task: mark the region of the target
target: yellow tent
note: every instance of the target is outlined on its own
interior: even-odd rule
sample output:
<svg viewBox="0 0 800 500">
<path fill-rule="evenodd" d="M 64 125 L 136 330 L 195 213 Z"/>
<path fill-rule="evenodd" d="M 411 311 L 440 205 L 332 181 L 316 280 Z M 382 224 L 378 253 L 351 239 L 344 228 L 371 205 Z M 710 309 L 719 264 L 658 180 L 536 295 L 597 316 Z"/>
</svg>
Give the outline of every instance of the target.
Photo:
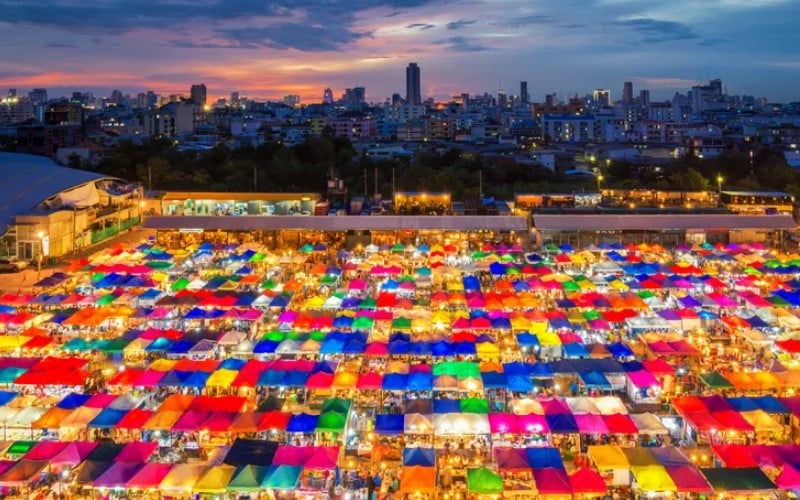
<svg viewBox="0 0 800 500">
<path fill-rule="evenodd" d="M 228 465 L 222 465 L 218 466 L 213 466 L 204 471 L 194 485 L 192 489 L 195 493 L 218 494 L 225 494 L 227 486 L 236 469 L 232 466 Z"/>
<path fill-rule="evenodd" d="M 531 326 L 531 322 L 527 318 L 523 317 L 515 317 L 510 319 L 512 330 L 522 331 L 529 330 Z"/>
<path fill-rule="evenodd" d="M 239 372 L 235 370 L 224 369 L 220 369 L 213 372 L 206 381 L 206 387 L 229 387 L 237 376 Z"/>
<path fill-rule="evenodd" d="M 615 469 L 629 469 L 629 461 L 619 446 L 609 445 L 599 445 L 597 446 L 589 446 L 587 453 L 589 457 L 595 464 L 597 469 L 601 471 Z"/>
<path fill-rule="evenodd" d="M 59 428 L 64 429 L 68 428 L 75 429 L 86 428 L 88 425 L 102 410 L 101 408 L 79 407 L 70 413 L 70 414 L 60 421 Z"/>
<path fill-rule="evenodd" d="M 23 345 L 30 340 L 31 337 L 14 335 L 0 335 L 0 351 L 13 351 L 20 348 Z"/>
<path fill-rule="evenodd" d="M 190 493 L 203 472 L 207 467 L 206 465 L 190 464 L 176 464 L 162 480 L 159 486 L 159 490 L 173 492 L 183 492 Z"/>
<path fill-rule="evenodd" d="M 154 361 L 150 364 L 149 369 L 154 371 L 165 372 L 170 371 L 174 367 L 177 362 L 176 360 L 172 360 L 161 358 Z"/>
<path fill-rule="evenodd" d="M 31 428 L 36 429 L 58 429 L 62 420 L 69 416 L 72 410 L 55 407 L 53 407 L 31 424 Z"/>
<path fill-rule="evenodd" d="M 488 342 L 481 342 L 476 344 L 476 352 L 479 357 L 483 356 L 488 357 L 499 356 L 500 352 L 499 348 L 496 344 Z"/>
<path fill-rule="evenodd" d="M 742 417 L 753 426 L 756 432 L 770 432 L 781 433 L 784 431 L 784 427 L 763 410 L 759 409 L 755 410 L 741 412 Z"/>
<path fill-rule="evenodd" d="M 337 389 L 350 389 L 355 387 L 357 383 L 358 378 L 357 374 L 350 372 L 340 372 L 335 374 L 332 384 L 332 388 Z"/>
<path fill-rule="evenodd" d="M 561 341 L 557 334 L 553 332 L 546 331 L 544 332 L 536 332 L 537 337 L 541 346 L 546 347 L 551 347 L 563 345 Z"/>
<path fill-rule="evenodd" d="M 325 302 L 325 298 L 321 296 L 316 296 L 308 299 L 305 303 L 305 308 L 310 309 L 319 309 L 323 308 Z"/>
<path fill-rule="evenodd" d="M 645 492 L 676 492 L 678 489 L 663 465 L 646 465 L 644 466 L 632 466 L 631 470 L 640 489 Z"/>
</svg>

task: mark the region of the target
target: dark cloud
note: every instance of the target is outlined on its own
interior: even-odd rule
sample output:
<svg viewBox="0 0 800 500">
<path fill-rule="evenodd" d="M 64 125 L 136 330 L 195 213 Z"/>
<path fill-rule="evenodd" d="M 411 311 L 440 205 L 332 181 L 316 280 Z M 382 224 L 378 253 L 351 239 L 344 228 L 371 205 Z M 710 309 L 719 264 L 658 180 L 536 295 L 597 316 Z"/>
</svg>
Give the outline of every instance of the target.
<svg viewBox="0 0 800 500">
<path fill-rule="evenodd" d="M 217 33 L 241 48 L 266 48 L 287 49 L 291 48 L 303 51 L 326 51 L 335 50 L 359 39 L 371 36 L 371 33 L 360 33 L 347 29 L 337 29 L 327 26 L 312 26 L 296 23 L 284 23 L 260 29 L 234 29 L 218 30 Z"/>
<path fill-rule="evenodd" d="M 422 23 L 414 23 L 406 26 L 406 28 L 410 29 L 429 30 L 435 28 L 436 26 L 432 24 Z"/>
<path fill-rule="evenodd" d="M 684 24 L 676 22 L 646 18 L 641 18 L 614 22 L 613 24 L 618 26 L 627 27 L 643 36 L 641 42 L 646 43 L 657 44 L 671 41 L 675 41 L 695 39 L 699 37 L 692 28 Z"/>
<path fill-rule="evenodd" d="M 71 49 L 78 48 L 78 45 L 74 43 L 68 42 L 52 42 L 43 44 L 44 49 L 45 48 L 62 48 Z"/>
<path fill-rule="evenodd" d="M 434 44 L 441 45 L 446 45 L 449 50 L 460 52 L 479 52 L 491 50 L 489 47 L 476 42 L 470 38 L 462 36 L 458 36 L 454 37 L 451 37 L 433 42 Z"/>
<path fill-rule="evenodd" d="M 495 24 L 495 25 L 504 27 L 515 28 L 536 25 L 547 25 L 552 24 L 556 21 L 552 17 L 545 15 L 531 15 L 529 16 L 524 16 L 506 20 Z"/>
<path fill-rule="evenodd" d="M 141 0 L 134 2 L 123 0 L 107 0 L 102 2 L 82 3 L 65 0 L 45 0 L 23 5 L 17 0 L 0 0 L 0 9 L 3 13 L 2 21 L 13 25 L 32 25 L 94 36 L 103 35 L 116 35 L 143 28 L 180 32 L 198 24 L 207 26 L 226 39 L 220 43 L 180 41 L 170 42 L 184 47 L 242 48 L 265 47 L 292 48 L 300 50 L 333 50 L 368 35 L 354 31 L 357 14 L 366 10 L 377 8 L 388 8 L 398 12 L 432 3 L 436 0 L 352 0 L 348 1 L 280 0 L 254 2 L 250 0 L 206 0 L 197 2 L 181 1 Z M 233 21 L 251 21 L 264 18 L 263 27 L 253 29 L 225 27 Z M 282 19 L 277 25 L 270 25 L 276 19 Z"/>
<path fill-rule="evenodd" d="M 588 26 L 586 24 L 574 23 L 571 24 L 559 25 L 560 28 L 571 29 L 580 29 L 585 28 Z"/>
<path fill-rule="evenodd" d="M 476 23 L 478 21 L 472 20 L 459 20 L 457 21 L 450 22 L 446 24 L 446 30 L 459 30 Z"/>
<path fill-rule="evenodd" d="M 195 42 L 190 39 L 177 39 L 175 40 L 168 40 L 165 46 L 179 48 L 202 49 L 228 49 L 235 48 L 254 49 L 259 47 L 256 45 L 249 45 L 229 43 L 218 43 L 205 41 L 201 42 Z"/>
</svg>

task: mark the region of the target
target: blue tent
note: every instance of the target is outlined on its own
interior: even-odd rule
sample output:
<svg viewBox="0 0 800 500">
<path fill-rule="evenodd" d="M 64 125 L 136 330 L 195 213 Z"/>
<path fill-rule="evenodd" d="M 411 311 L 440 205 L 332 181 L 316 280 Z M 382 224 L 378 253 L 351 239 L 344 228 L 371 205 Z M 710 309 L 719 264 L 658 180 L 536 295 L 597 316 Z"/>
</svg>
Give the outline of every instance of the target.
<svg viewBox="0 0 800 500">
<path fill-rule="evenodd" d="M 417 341 L 409 344 L 408 353 L 416 355 L 427 355 L 432 353 L 432 344 L 429 342 L 421 341 Z"/>
<path fill-rule="evenodd" d="M 410 466 L 435 467 L 435 450 L 432 448 L 424 448 L 418 447 L 416 448 L 405 448 L 403 451 L 403 466 L 412 467 Z"/>
<path fill-rule="evenodd" d="M 529 464 L 533 469 L 556 468 L 563 468 L 564 466 L 561 456 L 558 449 L 550 447 L 532 447 L 525 450 Z"/>
<path fill-rule="evenodd" d="M 442 413 L 461 413 L 459 400 L 445 399 L 433 399 L 433 413 L 441 414 Z"/>
<path fill-rule="evenodd" d="M 421 372 L 410 373 L 408 377 L 407 384 L 408 390 L 414 390 L 419 391 L 428 390 L 432 390 L 433 386 L 433 378 L 431 373 Z"/>
<path fill-rule="evenodd" d="M 389 354 L 395 355 L 402 354 L 407 354 L 409 351 L 409 342 L 402 340 L 395 340 L 389 342 L 388 346 L 388 350 Z"/>
<path fill-rule="evenodd" d="M 737 412 L 743 412 L 750 411 L 759 410 L 760 408 L 751 398 L 747 397 L 735 397 L 731 398 L 728 398 L 727 401 Z"/>
<path fill-rule="evenodd" d="M 275 352 L 280 342 L 273 341 L 267 340 L 262 340 L 255 345 L 253 351 L 254 354 L 270 354 Z"/>
<path fill-rule="evenodd" d="M 175 342 L 165 337 L 158 337 L 145 348 L 145 352 L 166 352 Z"/>
<path fill-rule="evenodd" d="M 313 433 L 316 429 L 319 416 L 310 414 L 302 413 L 297 415 L 293 415 L 290 419 L 285 432 L 309 433 Z"/>
<path fill-rule="evenodd" d="M 493 262 L 489 267 L 490 273 L 495 276 L 505 276 L 507 272 L 507 268 L 505 265 L 498 262 Z M 466 282 L 466 277 L 465 280 Z M 466 290 L 466 285 L 465 288 Z"/>
<path fill-rule="evenodd" d="M 606 345 L 607 350 L 611 353 L 613 357 L 618 358 L 624 358 L 633 356 L 633 352 L 626 344 L 619 342 L 614 342 Z"/>
<path fill-rule="evenodd" d="M 545 419 L 552 434 L 578 433 L 579 429 L 577 423 L 571 414 L 559 414 L 549 415 L 545 414 Z"/>
<path fill-rule="evenodd" d="M 286 387 L 295 387 L 304 388 L 309 375 L 308 373 L 297 371 L 291 371 L 289 372 L 284 372 L 284 376 L 282 381 L 280 385 Z"/>
<path fill-rule="evenodd" d="M 366 348 L 366 339 L 359 333 L 355 333 L 348 339 L 342 350 L 343 353 L 348 354 L 360 354 L 364 352 Z"/>
<path fill-rule="evenodd" d="M 507 379 L 505 374 L 503 373 L 491 371 L 492 372 L 482 372 L 481 376 L 484 388 L 491 389 L 503 389 L 507 388 Z"/>
<path fill-rule="evenodd" d="M 381 289 L 384 290 L 388 290 L 390 291 L 397 290 L 399 284 L 396 280 L 389 279 L 381 285 Z"/>
<path fill-rule="evenodd" d="M 288 306 L 290 301 L 290 298 L 282 294 L 273 297 L 270 303 L 269 307 L 280 308 L 284 308 Z"/>
<path fill-rule="evenodd" d="M 239 371 L 246 363 L 246 361 L 241 359 L 235 358 L 227 358 L 223 360 L 219 366 L 219 369 L 225 369 Z"/>
<path fill-rule="evenodd" d="M 540 349 L 540 344 L 539 340 L 537 336 L 528 332 L 524 332 L 517 334 L 517 343 L 522 347 L 528 347 L 532 348 L 536 350 Z"/>
<path fill-rule="evenodd" d="M 480 290 L 480 283 L 477 277 L 470 275 L 463 277 L 463 286 L 466 291 L 476 291 Z"/>
<path fill-rule="evenodd" d="M 386 374 L 383 379 L 382 384 L 382 390 L 403 391 L 407 390 L 408 383 L 408 375 L 396 373 Z"/>
<path fill-rule="evenodd" d="M 229 465 L 238 466 L 254 465 L 257 466 L 266 466 L 271 465 L 279 444 L 276 442 L 262 440 L 236 439 L 225 456 L 224 463 Z M 315 421 L 312 430 L 316 425 Z"/>
<path fill-rule="evenodd" d="M 573 342 L 571 343 L 563 344 L 562 349 L 565 357 L 572 358 L 585 358 L 589 357 L 589 353 L 584 344 Z"/>
<path fill-rule="evenodd" d="M 84 405 L 92 396 L 85 394 L 71 393 L 60 400 L 56 407 L 63 409 L 73 410 Z"/>
<path fill-rule="evenodd" d="M 530 376 L 518 374 L 512 375 L 507 375 L 507 386 L 510 391 L 517 392 L 521 392 L 528 393 L 533 391 L 533 384 L 531 380 Z"/>
<path fill-rule="evenodd" d="M 333 354 L 341 352 L 345 345 L 345 340 L 338 338 L 332 338 L 332 334 L 327 336 L 320 346 L 319 354 Z"/>
<path fill-rule="evenodd" d="M 8 391 L 0 391 L 0 406 L 3 406 L 7 404 L 17 397 L 19 393 L 18 392 Z"/>
<path fill-rule="evenodd" d="M 353 318 L 346 316 L 338 316 L 334 318 L 333 325 L 334 328 L 350 328 L 353 322 Z"/>
<path fill-rule="evenodd" d="M 771 395 L 765 395 L 763 396 L 753 397 L 749 398 L 761 409 L 770 414 L 775 414 L 788 415 L 792 413 L 791 410 L 775 397 Z"/>
<path fill-rule="evenodd" d="M 403 433 L 404 429 L 404 415 L 400 414 L 379 414 L 375 416 L 375 433 L 382 435 L 399 435 Z"/>
<path fill-rule="evenodd" d="M 554 373 L 551 366 L 547 363 L 543 362 L 538 362 L 531 365 L 530 368 L 530 375 L 534 378 L 554 378 Z"/>
<path fill-rule="evenodd" d="M 604 374 L 595 370 L 587 372 L 579 372 L 579 376 L 581 380 L 588 389 L 611 390 L 612 388 L 611 384 Z"/>
<path fill-rule="evenodd" d="M 187 354 L 191 348 L 195 345 L 195 342 L 190 341 L 185 339 L 183 339 L 176 342 L 166 351 L 170 354 Z"/>
<path fill-rule="evenodd" d="M 451 344 L 451 349 L 454 354 L 459 356 L 464 355 L 472 355 L 476 354 L 476 346 L 473 342 L 462 341 L 460 342 L 455 342 Z"/>
<path fill-rule="evenodd" d="M 195 307 L 183 316 L 184 320 L 201 320 L 206 318 L 206 311 L 198 307 Z"/>
<path fill-rule="evenodd" d="M 164 375 L 157 383 L 157 386 L 162 387 L 179 387 L 183 386 L 183 382 L 191 376 L 193 372 L 185 371 L 171 370 Z"/>
<path fill-rule="evenodd" d="M 527 364 L 520 362 L 512 362 L 503 364 L 504 372 L 507 376 L 514 375 L 523 375 L 528 376 L 530 373 L 530 368 Z"/>
<path fill-rule="evenodd" d="M 492 329 L 503 329 L 507 330 L 511 329 L 511 324 L 509 319 L 504 317 L 498 317 L 492 321 Z"/>
<path fill-rule="evenodd" d="M 286 372 L 282 371 L 272 370 L 264 370 L 259 376 L 256 386 L 264 387 L 277 386 L 281 386 Z"/>
<path fill-rule="evenodd" d="M 107 429 L 114 428 L 128 412 L 128 410 L 120 410 L 109 408 L 105 408 L 93 419 L 88 424 L 88 428 L 100 428 Z"/>
<path fill-rule="evenodd" d="M 453 346 L 449 342 L 443 341 L 439 341 L 434 343 L 431 347 L 431 352 L 433 356 L 449 356 L 454 354 Z"/>
<path fill-rule="evenodd" d="M 191 373 L 191 374 L 187 379 L 183 381 L 183 387 L 189 387 L 201 389 L 205 387 L 208 379 L 210 377 L 210 373 L 201 371 L 196 371 Z"/>
</svg>

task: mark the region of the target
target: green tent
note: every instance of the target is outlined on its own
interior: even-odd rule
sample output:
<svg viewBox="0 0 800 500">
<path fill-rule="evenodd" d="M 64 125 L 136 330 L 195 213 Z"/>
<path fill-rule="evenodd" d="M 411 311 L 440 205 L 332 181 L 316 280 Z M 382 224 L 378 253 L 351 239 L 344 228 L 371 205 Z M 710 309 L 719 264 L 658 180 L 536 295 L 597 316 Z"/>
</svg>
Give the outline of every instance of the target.
<svg viewBox="0 0 800 500">
<path fill-rule="evenodd" d="M 567 281 L 562 284 L 564 291 L 571 292 L 575 292 L 580 291 L 580 287 L 575 281 L 569 280 L 571 281 Z"/>
<path fill-rule="evenodd" d="M 394 244 L 391 248 L 391 252 L 398 253 L 403 253 L 405 249 L 404 244 L 403 246 L 400 242 Z"/>
<path fill-rule="evenodd" d="M 227 486 L 227 491 L 241 492 L 260 491 L 262 483 L 266 480 L 269 471 L 268 467 L 264 467 L 251 465 L 237 466 L 237 468 Z"/>
<path fill-rule="evenodd" d="M 7 367 L 7 368 L 0 370 L 0 384 L 11 384 L 19 377 L 28 370 L 24 368 L 12 367 Z"/>
<path fill-rule="evenodd" d="M 90 280 L 93 284 L 97 283 L 101 281 L 106 277 L 106 273 L 100 272 L 95 272 L 90 276 Z"/>
<path fill-rule="evenodd" d="M 324 275 L 319 281 L 320 284 L 330 286 L 335 284 L 338 282 L 338 278 L 336 276 L 330 275 Z"/>
<path fill-rule="evenodd" d="M 60 349 L 64 351 L 80 351 L 84 352 L 90 350 L 91 350 L 90 344 L 82 338 L 77 337 L 72 339 L 66 343 L 62 345 Z"/>
<path fill-rule="evenodd" d="M 415 270 L 415 274 L 421 276 L 431 276 L 432 272 L 430 268 L 426 267 L 422 267 Z"/>
<path fill-rule="evenodd" d="M 310 332 L 309 337 L 313 340 L 319 342 L 321 342 L 325 340 L 327 336 L 327 334 L 318 330 L 313 330 L 315 331 Z"/>
<path fill-rule="evenodd" d="M 480 251 L 474 251 L 471 256 L 472 260 L 479 260 L 485 258 L 487 255 L 487 253 Z"/>
<path fill-rule="evenodd" d="M 467 469 L 467 485 L 469 494 L 487 494 L 489 495 L 502 493 L 503 487 L 502 479 L 496 474 L 485 467 L 479 468 L 471 468 Z"/>
<path fill-rule="evenodd" d="M 371 330 L 373 326 L 373 319 L 368 317 L 363 316 L 355 319 L 352 323 L 351 328 L 354 330 L 359 330 L 364 331 Z"/>
<path fill-rule="evenodd" d="M 108 306 L 112 304 L 118 297 L 116 295 L 112 294 L 108 294 L 98 299 L 95 303 L 95 305 L 100 306 Z"/>
<path fill-rule="evenodd" d="M 187 289 L 186 288 L 190 282 L 189 278 L 181 277 L 170 285 L 170 289 L 173 291 L 181 291 L 185 289 Z"/>
<path fill-rule="evenodd" d="M 415 278 L 413 276 L 409 275 L 405 274 L 407 275 L 403 275 L 399 280 L 401 282 L 415 282 Z"/>
<path fill-rule="evenodd" d="M 295 331 L 291 331 L 286 335 L 286 339 L 291 340 L 303 341 L 307 340 L 309 337 L 308 333 Z"/>
<path fill-rule="evenodd" d="M 447 362 L 438 363 L 433 366 L 432 372 L 434 376 L 448 375 L 459 378 L 480 378 L 480 369 L 477 363 L 465 361 L 445 361 Z"/>
<path fill-rule="evenodd" d="M 367 297 L 366 299 L 362 300 L 359 304 L 358 308 L 360 309 L 369 310 L 373 310 L 377 308 L 377 305 L 375 300 L 371 297 Z"/>
<path fill-rule="evenodd" d="M 318 432 L 334 432 L 336 433 L 343 432 L 347 421 L 347 413 L 341 413 L 334 411 L 328 411 L 320 414 L 315 431 Z"/>
<path fill-rule="evenodd" d="M 260 262 L 264 260 L 265 259 L 265 255 L 260 252 L 256 252 L 249 260 L 251 262 Z"/>
<path fill-rule="evenodd" d="M 312 253 L 313 251 L 313 247 L 311 244 L 307 243 L 301 247 L 299 251 L 302 253 Z"/>
<path fill-rule="evenodd" d="M 728 492 L 736 492 L 740 493 L 760 491 L 768 491 L 777 490 L 778 488 L 760 468 L 754 467 L 750 468 L 703 468 L 699 469 L 717 493 Z"/>
<path fill-rule="evenodd" d="M 547 252 L 558 253 L 560 252 L 560 250 L 556 245 L 552 243 L 549 243 L 544 246 L 544 250 Z"/>
<path fill-rule="evenodd" d="M 151 268 L 153 269 L 162 270 L 171 268 L 174 264 L 170 261 L 151 261 L 146 264 L 146 265 Z"/>
<path fill-rule="evenodd" d="M 648 290 L 642 290 L 637 292 L 637 295 L 642 299 L 646 299 L 651 298 L 655 296 L 654 293 Z"/>
<path fill-rule="evenodd" d="M 699 374 L 698 377 L 701 381 L 711 389 L 730 389 L 734 387 L 730 382 L 717 372 L 709 372 L 711 373 Z"/>
<path fill-rule="evenodd" d="M 102 351 L 107 354 L 120 354 L 124 352 L 124 348 L 133 340 L 120 337 L 110 341 L 101 348 Z"/>
<path fill-rule="evenodd" d="M 280 342 L 286 339 L 286 332 L 276 331 L 278 330 L 273 330 L 266 333 L 262 338 L 262 340 L 267 340 L 273 342 Z"/>
<path fill-rule="evenodd" d="M 763 273 L 759 270 L 751 266 L 748 266 L 743 269 L 744 274 L 754 276 L 761 276 Z"/>
<path fill-rule="evenodd" d="M 772 304 L 777 307 L 786 307 L 792 305 L 787 301 L 779 296 L 769 296 L 771 297 L 766 297 L 766 300 Z"/>
<path fill-rule="evenodd" d="M 583 316 L 585 317 L 587 321 L 591 321 L 599 319 L 603 319 L 601 315 L 598 311 L 594 310 L 583 311 Z"/>
<path fill-rule="evenodd" d="M 16 441 L 6 450 L 6 454 L 11 455 L 23 455 L 27 453 L 38 442 L 34 441 Z"/>
<path fill-rule="evenodd" d="M 483 399 L 475 398 L 469 398 L 460 400 L 460 409 L 462 413 L 466 413 L 489 414 L 489 406 L 487 401 Z"/>
<path fill-rule="evenodd" d="M 500 257 L 500 261 L 504 263 L 507 263 L 512 262 L 516 259 L 511 255 L 509 254 L 505 254 Z"/>
<path fill-rule="evenodd" d="M 349 412 L 351 407 L 351 401 L 347 399 L 341 398 L 332 398 L 326 400 L 323 405 L 321 411 L 323 413 L 331 411 L 345 414 Z"/>
<path fill-rule="evenodd" d="M 261 286 L 262 289 L 272 290 L 272 289 L 276 288 L 277 284 L 272 280 L 266 280 Z"/>
<path fill-rule="evenodd" d="M 270 466 L 265 481 L 262 482 L 262 488 L 266 489 L 287 490 L 295 489 L 299 481 L 299 478 L 303 470 L 303 466 L 296 466 L 280 465 L 278 466 Z"/>
<path fill-rule="evenodd" d="M 411 330 L 411 321 L 409 318 L 399 317 L 393 320 L 390 327 L 394 330 Z"/>
</svg>

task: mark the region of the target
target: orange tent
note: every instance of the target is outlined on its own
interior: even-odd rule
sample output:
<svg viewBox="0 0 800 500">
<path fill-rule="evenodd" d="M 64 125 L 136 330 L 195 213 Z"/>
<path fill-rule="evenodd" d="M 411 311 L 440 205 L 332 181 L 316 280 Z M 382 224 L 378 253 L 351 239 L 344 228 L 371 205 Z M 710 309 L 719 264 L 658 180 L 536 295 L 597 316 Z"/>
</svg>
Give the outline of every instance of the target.
<svg viewBox="0 0 800 500">
<path fill-rule="evenodd" d="M 402 493 L 412 494 L 417 492 L 422 493 L 434 493 L 436 485 L 436 476 L 434 467 L 411 466 L 413 467 L 403 467 L 400 482 L 400 489 Z"/>
</svg>

